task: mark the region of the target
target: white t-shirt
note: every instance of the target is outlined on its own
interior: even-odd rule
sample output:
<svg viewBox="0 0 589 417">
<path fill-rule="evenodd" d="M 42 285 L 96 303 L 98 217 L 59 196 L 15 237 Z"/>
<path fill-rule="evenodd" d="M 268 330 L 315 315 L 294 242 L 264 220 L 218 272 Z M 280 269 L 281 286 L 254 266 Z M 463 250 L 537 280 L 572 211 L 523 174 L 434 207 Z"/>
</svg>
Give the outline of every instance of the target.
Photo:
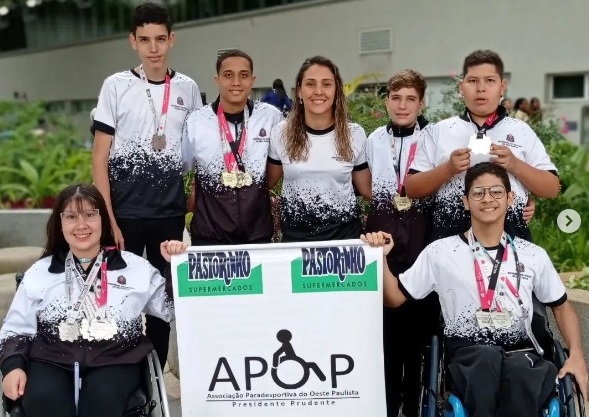
<svg viewBox="0 0 589 417">
<path fill-rule="evenodd" d="M 308 157 L 306 161 L 290 161 L 285 148 L 286 120 L 273 128 L 270 139 L 269 163 L 283 165 L 283 181 L 281 199 L 281 210 L 282 230 L 285 235 L 295 240 L 330 240 L 334 238 L 357 238 L 359 232 L 353 228 L 349 230 L 355 236 L 344 237 L 339 234 L 347 232 L 338 229 L 352 222 L 359 222 L 360 210 L 354 191 L 352 181 L 352 172 L 368 168 L 365 154 L 366 136 L 362 127 L 354 123 L 349 123 L 352 139 L 353 161 L 344 161 L 337 154 L 335 139 L 335 127 L 320 131 L 307 128 L 307 136 L 309 143 Z"/>
<path fill-rule="evenodd" d="M 466 113 L 427 126 L 422 132 L 415 159 L 411 167 L 411 172 L 419 172 L 428 171 L 448 161 L 452 152 L 457 149 L 467 147 L 471 136 L 478 131 Z M 537 169 L 556 172 L 556 168 L 550 159 L 542 143 L 532 129 L 522 121 L 500 115 L 498 119 L 486 133 L 495 144 L 508 146 L 516 157 Z M 464 185 L 465 173 L 463 172 L 454 176 L 439 188 L 434 197 L 433 226 L 433 239 L 442 238 L 466 231 L 470 225 L 470 218 L 463 205 Z M 510 234 L 529 239 L 529 231 L 523 217 L 523 211 L 528 199 L 528 189 L 513 175 L 509 174 L 512 190 L 515 194 L 514 207 L 508 209 L 506 229 Z M 482 161 L 480 155 L 475 155 L 474 159 L 471 155 L 471 164 Z"/>
<path fill-rule="evenodd" d="M 198 87 L 192 79 L 175 71 L 171 72 L 170 100 L 164 132 L 167 144 L 164 150 L 156 151 L 152 145 L 152 138 L 159 126 L 164 94 L 165 82 L 149 82 L 149 87 L 156 111 L 157 117 L 152 112 L 146 90 L 147 86 L 134 70 L 127 70 L 110 76 L 105 80 L 101 90 L 92 128 L 113 136 L 109 159 L 109 174 L 112 202 L 115 218 L 163 218 L 185 214 L 185 200 L 182 180 L 181 159 L 181 142 L 184 120 L 189 112 L 203 106 Z"/>
<path fill-rule="evenodd" d="M 271 129 L 284 118 L 280 111 L 266 103 L 248 101 L 248 113 L 247 136 L 242 158 L 246 171 L 253 177 L 252 185 L 238 189 L 224 186 L 221 181 L 222 172 L 226 171 L 220 129 L 216 112 L 219 104 L 218 100 L 191 113 L 186 120 L 183 137 L 183 163 L 185 171 L 195 169 L 197 197 L 195 213 L 191 228 L 193 244 L 238 244 L 270 241 L 273 231 L 270 210 L 270 203 L 266 177 L 266 166 Z M 226 115 L 229 128 L 235 141 L 239 136 L 243 116 L 242 112 L 239 123 L 232 122 L 234 115 Z"/>
<path fill-rule="evenodd" d="M 503 308 L 511 313 L 513 320 L 512 328 L 496 330 L 480 329 L 476 322 L 475 313 L 481 306 L 475 276 L 474 259 L 466 239 L 462 234 L 440 239 L 427 246 L 410 269 L 400 275 L 399 282 L 405 295 L 414 299 L 422 299 L 432 292 L 438 293 L 445 323 L 444 336 L 466 339 L 476 343 L 509 346 L 515 345 L 527 339 L 522 309 L 518 304 L 517 299 L 502 280 L 498 280 L 495 295 Z M 515 238 L 514 241 L 520 266 L 520 275 L 521 281 L 519 293 L 525 307 L 532 313 L 532 292 L 541 303 L 551 306 L 558 306 L 566 301 L 566 290 L 544 249 L 523 239 Z M 508 246 L 507 275 L 515 287 L 517 280 L 516 265 L 511 246 Z M 486 248 L 490 256 L 495 258 L 497 248 Z M 489 276 L 484 276 L 485 289 L 489 287 Z M 527 317 L 531 322 L 531 314 Z"/>
</svg>

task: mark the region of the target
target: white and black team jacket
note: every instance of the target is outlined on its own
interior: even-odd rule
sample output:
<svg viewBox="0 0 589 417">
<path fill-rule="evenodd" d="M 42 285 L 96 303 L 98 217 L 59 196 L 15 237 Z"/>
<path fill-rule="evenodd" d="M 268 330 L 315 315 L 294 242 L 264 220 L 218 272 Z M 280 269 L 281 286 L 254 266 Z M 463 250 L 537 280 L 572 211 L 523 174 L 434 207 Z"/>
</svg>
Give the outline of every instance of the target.
<svg viewBox="0 0 589 417">
<path fill-rule="evenodd" d="M 77 361 L 81 368 L 123 364 L 132 364 L 141 362 L 153 348 L 151 342 L 143 335 L 142 312 L 155 316 L 169 322 L 174 319 L 171 285 L 166 290 L 166 280 L 146 260 L 129 252 L 113 250 L 106 253 L 108 284 L 107 304 L 109 317 L 116 322 L 119 331 L 112 340 L 91 341 L 79 338 L 75 342 L 61 341 L 59 334 L 59 323 L 66 319 L 68 304 L 65 281 L 65 260 L 68 253 L 62 253 L 39 260 L 27 271 L 17 291 L 0 332 L 0 362 L 3 376 L 17 367 L 26 370 L 26 363 L 31 359 L 47 361 L 71 370 Z M 79 288 L 74 284 L 73 299 L 77 300 Z"/>
<path fill-rule="evenodd" d="M 222 184 L 221 175 L 226 169 L 217 112 L 219 104 L 218 100 L 189 114 L 185 124 L 182 142 L 184 171 L 195 170 L 196 198 L 194 217 L 191 226 L 192 245 L 215 244 L 269 243 L 273 234 L 269 192 L 266 175 L 266 165 L 271 129 L 283 119 L 281 112 L 269 104 L 248 100 L 246 109 L 249 113 L 246 142 L 242 157 L 247 172 L 252 175 L 253 183 L 249 186 L 238 188 L 230 188 Z M 237 114 L 225 114 L 234 139 L 238 138 L 245 112 Z"/>
</svg>

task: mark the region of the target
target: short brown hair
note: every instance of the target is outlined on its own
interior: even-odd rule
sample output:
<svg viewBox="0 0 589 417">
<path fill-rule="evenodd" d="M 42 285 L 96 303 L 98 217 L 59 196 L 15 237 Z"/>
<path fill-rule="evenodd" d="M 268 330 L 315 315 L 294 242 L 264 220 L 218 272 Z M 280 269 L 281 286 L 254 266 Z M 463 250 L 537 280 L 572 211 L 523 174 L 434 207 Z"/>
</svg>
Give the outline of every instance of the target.
<svg viewBox="0 0 589 417">
<path fill-rule="evenodd" d="M 465 76 L 469 68 L 480 65 L 485 64 L 489 64 L 494 66 L 501 79 L 503 79 L 504 75 L 504 65 L 502 60 L 499 55 L 495 52 L 490 50 L 476 50 L 467 56 L 464 61 L 463 66 L 463 76 Z"/>
<path fill-rule="evenodd" d="M 389 80 L 387 86 L 387 94 L 400 90 L 402 88 L 413 88 L 417 91 L 420 100 L 423 100 L 427 84 L 424 77 L 419 73 L 413 70 L 408 69 L 399 72 L 393 75 Z"/>
</svg>

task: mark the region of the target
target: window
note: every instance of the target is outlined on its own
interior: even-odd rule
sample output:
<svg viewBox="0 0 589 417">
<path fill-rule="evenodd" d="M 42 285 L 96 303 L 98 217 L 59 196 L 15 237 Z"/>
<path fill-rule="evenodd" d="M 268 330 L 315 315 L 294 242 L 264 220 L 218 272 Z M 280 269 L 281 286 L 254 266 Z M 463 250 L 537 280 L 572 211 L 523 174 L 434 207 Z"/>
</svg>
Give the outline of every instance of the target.
<svg viewBox="0 0 589 417">
<path fill-rule="evenodd" d="M 587 74 L 575 74 L 571 75 L 556 75 L 552 76 L 552 99 L 573 99 L 584 98 L 587 96 L 586 89 L 586 84 Z"/>
<path fill-rule="evenodd" d="M 132 11 L 139 0 L 63 0 L 55 1 L 31 0 L 26 2 L 18 0 L 0 0 L 0 52 L 29 48 L 40 49 L 73 43 L 77 41 L 84 41 L 103 38 L 128 32 Z M 282 6 L 298 3 L 305 3 L 313 0 L 167 0 L 168 10 L 174 24 L 189 22 L 225 15 L 229 15 L 266 8 L 278 9 Z"/>
</svg>

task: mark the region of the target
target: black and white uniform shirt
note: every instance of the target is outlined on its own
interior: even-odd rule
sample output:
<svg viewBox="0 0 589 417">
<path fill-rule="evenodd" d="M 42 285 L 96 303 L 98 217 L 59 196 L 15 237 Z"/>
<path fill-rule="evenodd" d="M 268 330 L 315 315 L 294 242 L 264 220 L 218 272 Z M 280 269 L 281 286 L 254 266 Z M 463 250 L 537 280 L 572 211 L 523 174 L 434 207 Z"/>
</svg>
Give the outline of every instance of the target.
<svg viewBox="0 0 589 417">
<path fill-rule="evenodd" d="M 411 146 L 417 147 L 421 131 L 428 125 L 428 121 L 420 115 L 415 126 L 411 127 L 400 127 L 390 123 L 377 129 L 368 137 L 367 148 L 367 159 L 372 178 L 372 203 L 367 218 L 366 231 L 371 232 L 384 231 L 392 234 L 395 241 L 394 251 L 403 251 L 407 256 L 405 261 L 410 262 L 416 259 L 409 253 L 408 248 L 401 248 L 400 245 L 407 239 L 418 239 L 422 242 L 419 251 L 424 247 L 430 237 L 425 235 L 429 233 L 429 210 L 431 203 L 429 198 L 412 200 L 412 208 L 416 209 L 411 213 L 398 213 L 393 200 L 399 193 L 398 179 L 405 180 L 405 174 L 408 170 Z M 399 236 L 401 229 L 397 223 L 402 217 L 405 222 L 412 223 L 407 225 L 407 236 Z M 402 186 L 401 195 L 405 197 L 405 190 Z M 403 257 L 400 253 L 397 259 Z M 419 232 L 422 236 L 417 236 Z"/>
<path fill-rule="evenodd" d="M 73 342 L 60 339 L 59 324 L 66 319 L 69 305 L 66 287 L 65 268 L 66 252 L 39 260 L 27 271 L 17 291 L 0 332 L 0 361 L 4 375 L 11 370 L 17 368 L 26 369 L 25 363 L 29 359 L 48 361 L 70 369 L 78 362 L 82 368 L 87 367 L 140 363 L 153 349 L 152 343 L 143 335 L 142 312 L 154 316 L 168 322 L 174 319 L 174 312 L 171 286 L 166 287 L 166 280 L 144 259 L 129 252 L 114 250 L 106 252 L 108 288 L 106 306 L 109 318 L 115 322 L 118 330 L 114 337 L 108 340 L 87 340 L 80 337 Z M 81 289 L 73 284 L 72 300 L 77 300 Z"/>
<path fill-rule="evenodd" d="M 468 147 L 470 137 L 478 131 L 476 124 L 470 120 L 469 114 L 465 111 L 463 115 L 450 118 L 428 126 L 422 132 L 422 137 L 410 173 L 428 171 L 448 161 L 452 152 L 457 149 Z M 556 175 L 557 171 L 546 151 L 544 146 L 533 130 L 525 122 L 508 117 L 504 108 L 500 106 L 497 112 L 497 118 L 486 132 L 493 143 L 509 147 L 514 156 L 535 168 L 550 171 Z M 466 231 L 470 226 L 470 215 L 465 209 L 463 203 L 465 171 L 454 176 L 439 188 L 434 197 L 433 218 L 433 239 L 451 236 Z M 523 218 L 523 210 L 527 203 L 529 191 L 516 177 L 509 173 L 511 188 L 515 195 L 514 206 L 508 208 L 505 230 L 511 235 L 531 240 L 530 232 Z M 482 161 L 481 157 L 489 160 L 488 156 L 471 155 L 471 165 Z"/>
<path fill-rule="evenodd" d="M 181 155 L 181 142 L 183 125 L 188 113 L 202 106 L 202 101 L 198 87 L 192 79 L 178 72 L 170 71 L 170 100 L 164 132 L 167 144 L 163 150 L 154 150 L 152 143 L 153 136 L 157 131 L 164 97 L 165 81 L 145 83 L 134 69 L 111 75 L 105 80 L 101 90 L 94 119 L 93 130 L 97 130 L 113 136 L 108 165 L 113 210 L 116 218 L 165 218 L 185 215 L 186 205 L 182 178 Z M 146 90 L 148 87 L 152 95 L 157 117 L 152 112 Z"/>
<path fill-rule="evenodd" d="M 313 241 L 357 238 L 361 231 L 360 210 L 352 183 L 352 172 L 367 169 L 366 152 L 366 136 L 362 127 L 354 123 L 349 123 L 352 139 L 353 161 L 344 161 L 337 155 L 335 126 L 319 131 L 307 127 L 307 136 L 309 143 L 308 158 L 303 161 L 291 161 L 287 154 L 285 146 L 285 134 L 286 122 L 282 122 L 272 130 L 268 163 L 282 165 L 283 171 L 283 179 L 281 199 L 281 222 L 284 241 Z"/>
<path fill-rule="evenodd" d="M 221 244 L 238 244 L 270 242 L 273 232 L 269 194 L 266 175 L 266 166 L 271 129 L 284 118 L 280 111 L 267 103 L 248 101 L 246 110 L 248 114 L 246 141 L 242 157 L 246 170 L 252 177 L 252 185 L 239 188 L 229 188 L 221 183 L 221 174 L 226 171 L 221 134 L 217 113 L 219 100 L 190 114 L 187 119 L 183 135 L 183 155 L 185 172 L 195 168 L 196 186 L 196 206 L 191 227 L 192 245 Z M 241 126 L 245 116 L 242 112 L 238 114 L 224 114 L 235 141 L 240 137 Z"/>
<path fill-rule="evenodd" d="M 504 310 L 509 311 L 512 317 L 512 327 L 505 329 L 480 329 L 475 318 L 476 311 L 482 309 L 475 276 L 474 259 L 466 237 L 460 234 L 435 241 L 427 246 L 410 269 L 400 275 L 399 279 L 400 289 L 408 299 L 422 299 L 432 292 L 438 293 L 445 324 L 444 333 L 446 337 L 464 339 L 477 344 L 489 344 L 507 347 L 520 345 L 528 339 L 523 312 L 516 297 L 500 278 L 494 293 Z M 544 249 L 530 242 L 520 238 L 515 238 L 514 243 L 520 265 L 520 273 L 519 296 L 528 312 L 533 312 L 532 292 L 541 303 L 553 307 L 561 305 L 567 300 L 566 290 L 558 274 Z M 511 245 L 507 245 L 508 256 L 505 266 L 508 278 L 515 287 L 518 276 Z M 486 248 L 490 257 L 495 258 L 498 247 Z M 489 287 L 489 276 L 483 276 L 485 288 Z M 528 319 L 531 325 L 532 314 L 528 314 Z"/>
</svg>

